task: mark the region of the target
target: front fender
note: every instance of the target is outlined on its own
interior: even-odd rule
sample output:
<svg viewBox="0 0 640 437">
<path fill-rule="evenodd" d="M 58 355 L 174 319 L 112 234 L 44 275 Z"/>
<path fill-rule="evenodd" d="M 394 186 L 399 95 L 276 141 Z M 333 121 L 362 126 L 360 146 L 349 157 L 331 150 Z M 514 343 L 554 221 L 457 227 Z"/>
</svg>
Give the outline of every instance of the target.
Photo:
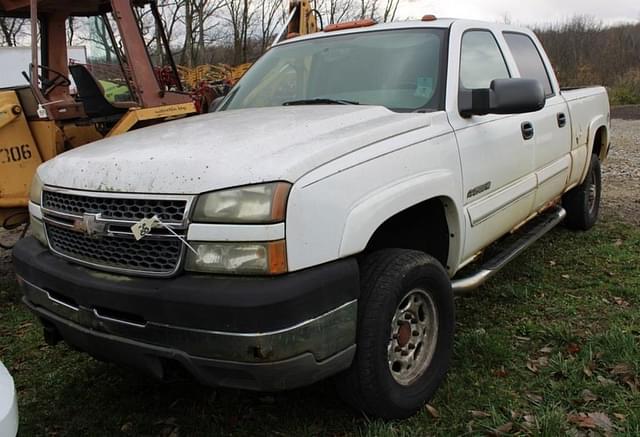
<svg viewBox="0 0 640 437">
<path fill-rule="evenodd" d="M 397 214 L 415 205 L 427 200 L 435 198 L 441 199 L 445 208 L 450 234 L 449 266 L 454 268 L 461 249 L 460 242 L 464 240 L 464 231 L 458 212 L 461 208 L 454 199 L 458 197 L 460 187 L 453 173 L 445 170 L 435 170 L 426 172 L 409 177 L 371 193 L 353 206 L 347 217 L 340 247 L 340 257 L 344 257 L 359 253 L 364 250 L 376 230 L 387 220 Z"/>
<path fill-rule="evenodd" d="M 433 122 L 428 126 L 399 135 L 385 138 L 366 147 L 359 148 L 314 170 L 295 182 L 291 190 L 287 208 L 286 231 L 288 265 L 291 272 L 357 254 L 365 248 L 368 240 L 379 225 L 396 213 L 430 198 L 443 196 L 460 202 L 462 190 L 460 163 L 456 139 L 446 119 L 446 113 L 433 115 Z M 451 201 L 451 210 L 457 210 L 456 205 Z M 456 229 L 454 233 L 458 239 L 461 233 Z M 454 215 L 453 222 L 457 223 Z"/>
</svg>

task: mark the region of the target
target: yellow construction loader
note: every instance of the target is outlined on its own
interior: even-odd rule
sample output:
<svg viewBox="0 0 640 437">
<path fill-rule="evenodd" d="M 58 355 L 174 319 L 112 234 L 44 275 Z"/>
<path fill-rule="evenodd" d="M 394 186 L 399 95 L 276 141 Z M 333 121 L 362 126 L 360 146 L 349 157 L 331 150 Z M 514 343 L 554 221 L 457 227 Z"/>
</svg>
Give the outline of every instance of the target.
<svg viewBox="0 0 640 437">
<path fill-rule="evenodd" d="M 207 105 L 215 96 L 195 96 L 183 90 L 155 0 L 93 0 L 71 1 L 47 0 L 0 0 L 0 16 L 30 20 L 32 53 L 29 71 L 24 73 L 30 85 L 0 89 L 0 228 L 12 228 L 26 222 L 30 184 L 36 168 L 42 163 L 66 151 L 94 141 L 153 124 L 206 111 Z M 122 86 L 129 90 L 124 99 L 108 99 L 103 88 L 104 82 L 96 77 L 90 66 L 69 61 L 67 49 L 67 32 L 70 17 L 95 19 L 101 22 L 100 28 L 110 41 L 120 72 Z M 151 61 L 151 56 L 140 26 L 141 9 L 146 9 L 154 19 L 159 42 L 157 51 L 161 51 L 170 71 L 169 75 L 176 79 L 169 85 L 160 78 Z M 291 0 L 289 18 L 278 39 L 294 34 L 304 34 L 317 31 L 316 13 L 310 6 L 308 0 Z M 209 99 L 203 105 L 202 98 Z"/>
<path fill-rule="evenodd" d="M 120 134 L 138 126 L 160 122 L 168 119 L 198 113 L 197 108 L 191 96 L 180 89 L 169 90 L 159 84 L 137 20 L 137 8 L 150 7 L 159 30 L 163 30 L 155 2 L 123 0 L 90 0 L 61 2 L 53 0 L 0 0 L 0 16 L 30 19 L 32 50 L 32 61 L 28 72 L 24 73 L 30 85 L 0 90 L 0 225 L 9 228 L 25 220 L 30 182 L 38 165 L 65 151 L 105 137 Z M 69 64 L 67 49 L 67 24 L 70 17 L 93 17 L 100 21 L 112 41 L 115 55 L 118 59 L 124 80 L 131 93 L 126 101 L 111 102 L 105 97 L 102 85 L 85 64 Z M 163 40 L 165 53 L 175 71 L 166 36 Z M 70 91 L 72 77 L 76 91 L 74 95 Z M 120 38 L 116 44 L 116 31 Z"/>
</svg>

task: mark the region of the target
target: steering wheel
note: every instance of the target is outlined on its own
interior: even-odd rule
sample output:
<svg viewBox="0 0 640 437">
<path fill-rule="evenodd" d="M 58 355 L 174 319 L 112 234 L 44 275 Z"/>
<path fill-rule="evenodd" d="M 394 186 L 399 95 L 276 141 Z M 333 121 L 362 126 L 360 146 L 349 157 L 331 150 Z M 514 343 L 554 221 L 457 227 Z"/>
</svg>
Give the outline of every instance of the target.
<svg viewBox="0 0 640 437">
<path fill-rule="evenodd" d="M 55 88 L 62 86 L 66 87 L 71 85 L 70 79 L 63 74 L 46 66 L 38 65 L 38 69 L 42 70 L 42 74 L 38 76 L 42 85 L 41 89 L 44 95 L 44 96 L 48 96 Z M 52 73 L 56 76 L 52 79 L 48 78 L 48 73 Z"/>
</svg>

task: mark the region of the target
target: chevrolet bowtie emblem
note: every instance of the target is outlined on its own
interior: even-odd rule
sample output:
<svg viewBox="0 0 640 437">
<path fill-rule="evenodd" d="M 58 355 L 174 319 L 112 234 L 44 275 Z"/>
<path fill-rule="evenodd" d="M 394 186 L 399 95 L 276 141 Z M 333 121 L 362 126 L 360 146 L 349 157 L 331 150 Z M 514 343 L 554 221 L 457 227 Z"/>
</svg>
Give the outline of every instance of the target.
<svg viewBox="0 0 640 437">
<path fill-rule="evenodd" d="M 98 237 L 104 235 L 106 227 L 106 223 L 100 221 L 101 217 L 101 213 L 94 214 L 88 213 L 84 213 L 83 218 L 74 220 L 73 227 L 76 231 L 85 233 L 90 237 Z"/>
</svg>

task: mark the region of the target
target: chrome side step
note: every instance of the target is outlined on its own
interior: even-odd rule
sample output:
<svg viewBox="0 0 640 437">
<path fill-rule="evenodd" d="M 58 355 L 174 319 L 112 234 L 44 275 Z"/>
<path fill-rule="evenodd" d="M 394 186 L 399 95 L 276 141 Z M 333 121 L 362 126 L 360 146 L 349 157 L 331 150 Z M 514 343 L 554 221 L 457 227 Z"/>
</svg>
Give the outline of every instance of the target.
<svg viewBox="0 0 640 437">
<path fill-rule="evenodd" d="M 452 290 L 456 294 L 462 294 L 476 289 L 504 267 L 508 263 L 561 222 L 566 217 L 566 212 L 563 208 L 558 206 L 540 215 L 524 226 L 518 233 L 514 234 L 515 239 L 508 241 L 504 247 L 500 247 L 496 253 L 478 267 L 475 273 L 463 278 L 452 280 Z"/>
</svg>

